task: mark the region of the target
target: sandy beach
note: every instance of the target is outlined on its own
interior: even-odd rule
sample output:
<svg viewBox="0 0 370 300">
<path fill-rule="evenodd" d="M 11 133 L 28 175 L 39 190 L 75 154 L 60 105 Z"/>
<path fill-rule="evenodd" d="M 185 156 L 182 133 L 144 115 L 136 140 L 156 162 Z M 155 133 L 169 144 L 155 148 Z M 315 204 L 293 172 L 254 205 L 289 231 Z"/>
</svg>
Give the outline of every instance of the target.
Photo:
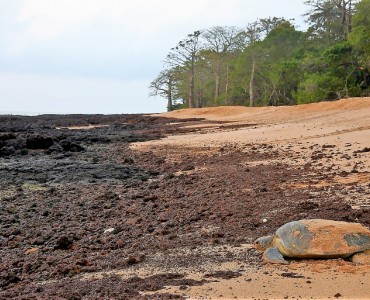
<svg viewBox="0 0 370 300">
<path fill-rule="evenodd" d="M 153 148 L 168 146 L 211 149 L 226 145 L 239 147 L 246 143 L 257 144 L 267 144 L 282 148 L 288 148 L 296 153 L 279 161 L 287 164 L 304 165 L 311 161 L 313 147 L 332 147 L 341 153 L 352 153 L 370 146 L 370 98 L 356 98 L 337 101 L 289 107 L 248 108 L 242 107 L 221 107 L 175 111 L 163 115 L 178 118 L 203 118 L 210 121 L 231 122 L 226 125 L 213 124 L 213 126 L 205 125 L 197 134 L 173 135 L 161 140 L 137 144 L 136 148 L 147 147 Z M 333 298 L 352 299 L 370 299 L 370 267 L 364 266 L 359 267 L 340 259 L 332 261 L 317 261 L 293 262 L 289 267 L 273 266 L 263 266 L 257 269 L 242 268 L 238 265 L 223 266 L 222 270 L 228 270 L 241 273 L 240 277 L 226 280 L 222 279 L 186 290 L 170 287 L 165 290 L 194 299 L 327 299 Z M 315 186 L 331 186 L 338 183 L 344 187 L 349 184 L 363 185 L 367 192 L 356 199 L 350 197 L 346 198 L 353 208 L 370 207 L 369 191 L 370 185 L 370 155 L 366 154 L 355 158 L 331 157 L 316 164 L 316 168 L 328 173 L 327 167 L 350 171 L 355 167 L 362 171 L 345 177 L 337 176 L 332 178 L 333 181 L 324 181 L 314 182 Z M 293 188 L 313 186 L 297 181 Z M 227 129 L 230 124 L 241 126 L 236 129 Z M 276 164 L 275 159 L 262 162 Z M 213 271 L 218 269 L 215 265 Z"/>
</svg>

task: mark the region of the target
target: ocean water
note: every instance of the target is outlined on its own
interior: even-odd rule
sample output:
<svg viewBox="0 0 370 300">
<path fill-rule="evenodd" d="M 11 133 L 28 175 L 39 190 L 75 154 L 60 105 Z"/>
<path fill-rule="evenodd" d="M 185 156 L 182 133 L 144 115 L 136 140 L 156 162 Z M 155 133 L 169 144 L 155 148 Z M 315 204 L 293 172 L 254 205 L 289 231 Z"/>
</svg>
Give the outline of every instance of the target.
<svg viewBox="0 0 370 300">
<path fill-rule="evenodd" d="M 47 114 L 55 114 L 59 115 L 70 114 L 74 114 L 72 113 L 66 113 L 48 112 L 38 112 L 20 111 L 0 111 L 0 115 L 13 115 L 30 116 L 35 116 Z"/>
</svg>

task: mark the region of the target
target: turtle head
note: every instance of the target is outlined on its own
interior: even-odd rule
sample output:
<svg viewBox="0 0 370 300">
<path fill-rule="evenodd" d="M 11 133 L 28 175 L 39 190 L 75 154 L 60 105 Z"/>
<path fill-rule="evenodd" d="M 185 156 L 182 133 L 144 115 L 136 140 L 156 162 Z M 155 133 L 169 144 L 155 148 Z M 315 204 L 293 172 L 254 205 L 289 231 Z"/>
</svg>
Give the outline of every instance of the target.
<svg viewBox="0 0 370 300">
<path fill-rule="evenodd" d="M 265 236 L 257 239 L 254 243 L 254 247 L 261 252 L 264 252 L 267 248 L 271 247 L 273 240 L 274 237 L 272 236 Z"/>
</svg>

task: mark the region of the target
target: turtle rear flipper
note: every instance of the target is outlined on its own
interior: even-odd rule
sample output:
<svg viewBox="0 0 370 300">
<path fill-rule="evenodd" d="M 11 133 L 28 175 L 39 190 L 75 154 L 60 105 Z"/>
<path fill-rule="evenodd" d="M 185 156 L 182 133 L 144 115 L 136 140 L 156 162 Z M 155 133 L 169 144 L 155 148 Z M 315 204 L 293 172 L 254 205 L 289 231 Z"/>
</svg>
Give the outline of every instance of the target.
<svg viewBox="0 0 370 300">
<path fill-rule="evenodd" d="M 271 247 L 267 249 L 266 250 L 263 254 L 262 259 L 264 263 L 281 264 L 289 264 L 284 258 L 282 254 L 280 252 L 277 247 Z"/>
<path fill-rule="evenodd" d="M 354 254 L 351 259 L 353 263 L 354 263 L 357 265 L 370 265 L 370 249 Z"/>
</svg>

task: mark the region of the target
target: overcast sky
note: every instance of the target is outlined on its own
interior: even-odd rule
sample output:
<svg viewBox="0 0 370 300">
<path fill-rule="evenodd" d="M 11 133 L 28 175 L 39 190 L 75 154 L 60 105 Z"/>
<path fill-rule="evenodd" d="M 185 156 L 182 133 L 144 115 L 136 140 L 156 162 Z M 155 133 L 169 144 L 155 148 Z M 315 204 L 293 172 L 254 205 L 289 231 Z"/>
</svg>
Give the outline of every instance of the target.
<svg viewBox="0 0 370 300">
<path fill-rule="evenodd" d="M 148 85 L 162 69 L 163 61 L 169 50 L 189 33 L 217 25 L 244 27 L 258 18 L 273 17 L 295 18 L 298 25 L 304 26 L 301 15 L 308 9 L 301 0 L 102 0 L 0 0 L 0 113 L 135 113 L 162 112 L 167 108 L 165 99 L 148 97 Z"/>
</svg>

